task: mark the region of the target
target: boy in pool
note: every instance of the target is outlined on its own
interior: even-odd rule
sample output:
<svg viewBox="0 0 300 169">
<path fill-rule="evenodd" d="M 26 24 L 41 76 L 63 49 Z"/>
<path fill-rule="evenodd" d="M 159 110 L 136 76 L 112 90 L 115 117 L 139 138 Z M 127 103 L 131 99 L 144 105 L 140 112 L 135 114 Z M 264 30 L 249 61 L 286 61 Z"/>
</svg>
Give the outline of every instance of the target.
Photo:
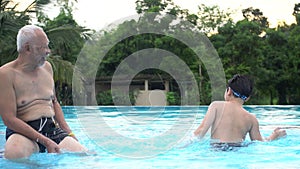
<svg viewBox="0 0 300 169">
<path fill-rule="evenodd" d="M 263 138 L 260 133 L 259 129 L 259 125 L 258 121 L 255 116 L 246 111 L 243 107 L 243 104 L 248 101 L 251 95 L 253 87 L 252 81 L 246 76 L 236 75 L 232 78 L 228 82 L 227 88 L 224 95 L 225 101 L 215 101 L 211 103 L 203 120 L 200 126 L 194 131 L 194 135 L 202 139 L 211 126 L 211 139 L 213 139 L 212 145 L 216 146 L 224 144 L 229 145 L 239 145 L 244 141 L 248 132 L 250 137 L 251 141 L 255 140 L 262 141 L 271 141 L 286 135 L 286 131 L 279 128 L 276 128 L 272 134 L 267 138 Z"/>
</svg>

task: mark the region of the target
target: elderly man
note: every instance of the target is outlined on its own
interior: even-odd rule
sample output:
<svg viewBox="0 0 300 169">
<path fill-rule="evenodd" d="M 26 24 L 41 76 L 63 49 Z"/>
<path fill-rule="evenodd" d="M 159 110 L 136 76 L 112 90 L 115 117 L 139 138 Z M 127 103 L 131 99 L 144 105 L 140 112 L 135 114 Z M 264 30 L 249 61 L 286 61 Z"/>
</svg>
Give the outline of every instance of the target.
<svg viewBox="0 0 300 169">
<path fill-rule="evenodd" d="M 7 126 L 6 135 L 6 142 L 4 156 L 8 159 L 12 159 L 28 157 L 33 153 L 40 152 L 59 153 L 62 148 L 67 151 L 80 152 L 87 150 L 79 143 L 66 122 L 63 113 L 59 104 L 56 100 L 52 66 L 46 59 L 50 52 L 48 45 L 49 41 L 42 28 L 32 25 L 26 25 L 19 30 L 17 37 L 17 50 L 19 54 L 17 59 L 4 65 L 0 69 L 0 112 L 3 122 Z"/>
</svg>

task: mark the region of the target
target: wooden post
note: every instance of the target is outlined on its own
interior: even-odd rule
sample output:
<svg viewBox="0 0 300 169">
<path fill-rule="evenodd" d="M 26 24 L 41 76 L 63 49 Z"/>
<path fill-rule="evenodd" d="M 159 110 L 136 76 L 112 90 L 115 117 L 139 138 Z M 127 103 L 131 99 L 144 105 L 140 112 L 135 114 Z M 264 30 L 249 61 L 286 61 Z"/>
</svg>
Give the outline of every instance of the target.
<svg viewBox="0 0 300 169">
<path fill-rule="evenodd" d="M 165 86 L 165 91 L 168 92 L 169 92 L 170 88 L 169 90 L 169 81 L 167 79 L 164 84 Z"/>
<path fill-rule="evenodd" d="M 145 80 L 145 91 L 148 91 L 148 80 Z"/>
</svg>

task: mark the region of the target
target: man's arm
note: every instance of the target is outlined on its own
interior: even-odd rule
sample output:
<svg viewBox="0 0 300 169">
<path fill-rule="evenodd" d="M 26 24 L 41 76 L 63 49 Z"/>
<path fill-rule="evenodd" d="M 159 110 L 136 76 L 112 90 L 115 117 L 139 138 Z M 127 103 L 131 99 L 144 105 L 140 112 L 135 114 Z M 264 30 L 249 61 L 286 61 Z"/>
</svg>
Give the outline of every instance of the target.
<svg viewBox="0 0 300 169">
<path fill-rule="evenodd" d="M 0 114 L 5 125 L 10 129 L 32 140 L 37 141 L 46 146 L 49 153 L 50 152 L 59 152 L 59 149 L 56 143 L 41 134 L 36 131 L 26 123 L 20 119 L 16 117 L 17 107 L 17 103 L 13 86 L 12 78 L 9 75 L 9 71 L 3 68 L 0 68 L 0 89 L 3 89 L 0 93 Z"/>
<path fill-rule="evenodd" d="M 61 128 L 67 132 L 70 133 L 71 131 L 71 130 L 65 120 L 63 112 L 60 105 L 57 100 L 55 96 L 54 95 L 54 99 L 52 101 L 55 114 L 55 119 L 58 123 L 60 127 Z"/>
<path fill-rule="evenodd" d="M 77 140 L 77 139 L 72 131 L 66 122 L 64 116 L 64 114 L 60 105 L 58 101 L 56 96 L 55 87 L 53 89 L 53 96 L 52 101 L 53 107 L 55 114 L 55 119 L 58 124 L 59 124 L 60 128 L 61 128 L 69 134 L 69 136 L 70 136 Z M 53 77 L 53 72 L 52 65 L 48 62 L 46 62 L 46 68 L 50 74 L 51 76 L 52 79 Z"/>
<path fill-rule="evenodd" d="M 69 134 L 69 136 L 73 137 L 76 141 L 77 140 L 76 136 L 74 134 L 65 120 L 63 112 L 61 107 L 56 98 L 56 97 L 55 95 L 53 100 L 54 101 L 52 101 L 55 114 L 55 119 L 59 125 L 60 127 L 61 128 Z"/>
</svg>

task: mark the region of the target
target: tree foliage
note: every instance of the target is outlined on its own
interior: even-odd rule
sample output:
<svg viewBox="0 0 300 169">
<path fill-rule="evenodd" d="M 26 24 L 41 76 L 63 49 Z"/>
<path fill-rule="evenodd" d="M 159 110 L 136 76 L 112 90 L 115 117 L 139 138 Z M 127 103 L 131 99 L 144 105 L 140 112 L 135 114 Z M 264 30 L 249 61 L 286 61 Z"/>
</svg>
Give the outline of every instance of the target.
<svg viewBox="0 0 300 169">
<path fill-rule="evenodd" d="M 236 23 L 229 22 L 219 29 L 219 33 L 211 37 L 211 39 L 217 49 L 219 54 L 223 61 L 224 67 L 228 78 L 236 73 L 247 74 L 251 75 L 255 81 L 256 91 L 250 102 L 253 104 L 299 104 L 299 86 L 300 82 L 299 77 L 299 59 L 300 55 L 299 50 L 299 25 L 280 25 L 276 28 L 270 28 L 267 19 L 259 9 L 254 9 L 251 7 L 243 10 L 243 16 L 246 18 Z M 299 4 L 295 4 L 295 8 L 296 10 Z M 297 17 L 296 12 L 294 12 L 295 17 Z"/>
<path fill-rule="evenodd" d="M 0 53 L 0 57 L 1 65 L 13 60 L 17 57 L 16 44 L 16 37 L 19 29 L 25 25 L 31 24 L 31 20 L 32 14 L 36 14 L 39 21 L 39 25 L 43 27 L 50 41 L 50 47 L 52 51 L 52 55 L 48 59 L 51 63 L 54 69 L 54 78 L 56 85 L 57 96 L 62 103 L 67 104 L 72 104 L 72 91 L 70 91 L 72 83 L 72 76 L 76 59 L 84 43 L 91 33 L 89 29 L 79 26 L 73 18 L 72 13 L 72 6 L 68 6 L 69 1 L 58 1 L 62 5 L 61 10 L 59 15 L 53 19 L 49 19 L 42 11 L 43 7 L 51 1 L 43 0 L 36 0 L 23 11 L 17 11 L 18 4 L 13 5 L 13 1 L 1 0 L 0 17 L 0 46 L 1 44 Z"/>
<path fill-rule="evenodd" d="M 19 29 L 24 25 L 28 24 L 30 22 L 30 18 L 29 16 L 31 12 L 32 14 L 31 8 L 32 4 L 27 7 L 24 11 L 17 11 L 16 9 L 18 5 L 19 4 L 14 5 L 11 1 L 7 0 L 0 0 L 0 53 L 0 66 L 16 58 L 17 54 L 16 45 L 16 37 Z"/>
<path fill-rule="evenodd" d="M 193 50 L 201 50 L 201 45 L 192 50 L 185 44 L 169 36 L 158 34 L 139 34 L 140 30 L 149 28 L 156 29 L 168 34 L 170 30 L 175 31 L 179 28 L 175 26 L 180 25 L 180 33 L 191 39 L 195 38 L 193 33 L 199 31 L 207 35 L 220 56 L 227 79 L 238 73 L 251 75 L 255 82 L 255 93 L 248 104 L 300 104 L 300 3 L 295 4 L 293 15 L 296 20 L 295 24 L 288 25 L 284 23 L 279 25 L 275 28 L 270 28 L 268 20 L 259 9 L 251 7 L 242 10 L 243 19 L 233 23 L 230 11 L 223 11 L 217 6 L 198 5 L 198 13 L 191 13 L 188 9 L 183 9 L 171 0 L 136 0 L 136 12 L 141 15 L 146 15 L 138 20 L 132 20 L 116 25 L 112 30 L 102 30 L 99 37 L 92 37 L 99 40 L 88 48 L 82 49 L 87 39 L 91 38 L 92 31 L 77 24 L 73 16 L 73 5 L 78 0 L 59 0 L 55 1 L 43 0 L 36 0 L 23 11 L 16 11 L 17 4 L 13 6 L 9 0 L 0 0 L 0 66 L 16 58 L 16 36 L 18 31 L 22 26 L 32 23 L 31 19 L 32 13 L 36 13 L 39 25 L 43 27 L 49 37 L 51 50 L 53 55 L 49 58 L 54 70 L 54 78 L 57 85 L 57 94 L 63 104 L 72 104 L 71 92 L 72 78 L 75 62 L 81 59 L 85 65 L 84 75 L 85 79 L 77 79 L 87 82 L 93 81 L 95 77 L 112 76 L 119 65 L 126 57 L 144 49 L 156 48 L 168 51 L 178 56 L 188 65 L 199 85 L 201 104 L 209 104 L 212 96 L 211 84 L 208 72 L 203 61 L 199 60 Z M 51 20 L 43 11 L 49 3 L 54 3 L 60 7 L 60 14 Z M 166 72 L 156 69 L 147 69 L 140 73 L 167 76 Z M 178 85 L 170 84 L 174 96 L 180 96 Z M 178 18 L 191 24 L 173 24 Z M 179 103 L 178 98 L 172 97 L 172 103 Z M 133 32 L 138 35 L 122 38 Z M 97 57 L 104 55 L 100 65 Z M 135 65 L 139 66 L 139 59 L 137 54 Z M 166 54 L 165 59 L 169 61 L 172 57 Z M 174 17 L 161 17 L 168 13 Z M 116 44 L 111 44 L 119 39 L 124 39 Z M 95 50 L 98 46 L 102 47 L 103 51 Z M 213 65 L 213 60 L 205 64 Z M 83 57 L 77 58 L 80 51 Z M 127 67 L 126 71 L 131 72 L 131 68 Z M 167 63 L 176 64 L 175 60 Z M 106 98 L 105 104 L 110 99 Z"/>
</svg>

